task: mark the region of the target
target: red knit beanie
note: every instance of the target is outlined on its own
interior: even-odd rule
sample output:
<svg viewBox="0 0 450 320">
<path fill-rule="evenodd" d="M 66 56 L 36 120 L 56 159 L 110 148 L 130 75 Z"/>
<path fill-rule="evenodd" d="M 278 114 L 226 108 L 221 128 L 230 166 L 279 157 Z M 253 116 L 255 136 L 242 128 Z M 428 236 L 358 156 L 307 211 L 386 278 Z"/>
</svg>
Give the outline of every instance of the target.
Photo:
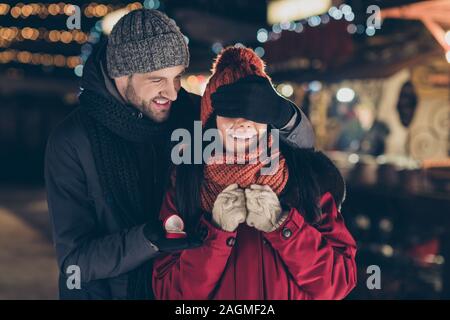
<svg viewBox="0 0 450 320">
<path fill-rule="evenodd" d="M 211 101 L 211 96 L 220 86 L 233 83 L 244 77 L 252 75 L 256 75 L 270 79 L 265 70 L 265 64 L 262 60 L 252 49 L 239 47 L 227 47 L 216 58 L 212 68 L 212 75 L 207 85 L 201 101 L 201 120 L 203 125 L 204 125 L 213 111 L 213 107 Z"/>
</svg>

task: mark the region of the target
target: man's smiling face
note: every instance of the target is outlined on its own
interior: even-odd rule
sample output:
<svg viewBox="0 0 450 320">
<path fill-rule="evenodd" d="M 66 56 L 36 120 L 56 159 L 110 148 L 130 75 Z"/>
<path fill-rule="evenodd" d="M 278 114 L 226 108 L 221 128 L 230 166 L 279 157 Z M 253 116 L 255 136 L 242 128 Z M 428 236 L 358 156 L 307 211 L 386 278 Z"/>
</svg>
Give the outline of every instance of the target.
<svg viewBox="0 0 450 320">
<path fill-rule="evenodd" d="M 117 88 L 119 92 L 126 102 L 134 106 L 149 118 L 156 122 L 164 122 L 169 118 L 172 103 L 177 99 L 177 94 L 181 87 L 181 77 L 185 70 L 185 66 L 180 65 L 178 66 L 170 67 L 146 73 L 137 73 L 127 76 L 123 76 L 118 78 L 114 78 Z"/>
</svg>

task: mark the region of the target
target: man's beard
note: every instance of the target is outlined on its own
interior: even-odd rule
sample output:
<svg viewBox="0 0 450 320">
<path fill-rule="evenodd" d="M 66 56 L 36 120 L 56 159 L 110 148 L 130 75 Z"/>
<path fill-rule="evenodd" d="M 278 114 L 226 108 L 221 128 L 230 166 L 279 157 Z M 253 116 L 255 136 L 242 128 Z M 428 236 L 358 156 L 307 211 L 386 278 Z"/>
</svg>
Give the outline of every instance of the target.
<svg viewBox="0 0 450 320">
<path fill-rule="evenodd" d="M 127 87 L 125 93 L 125 97 L 128 103 L 135 107 L 140 111 L 146 116 L 152 120 L 156 122 L 163 122 L 167 120 L 170 114 L 170 109 L 165 112 L 160 112 L 153 110 L 151 106 L 152 100 L 146 101 L 137 95 L 131 82 L 131 76 L 128 80 Z M 159 97 L 154 97 L 157 98 Z"/>
</svg>

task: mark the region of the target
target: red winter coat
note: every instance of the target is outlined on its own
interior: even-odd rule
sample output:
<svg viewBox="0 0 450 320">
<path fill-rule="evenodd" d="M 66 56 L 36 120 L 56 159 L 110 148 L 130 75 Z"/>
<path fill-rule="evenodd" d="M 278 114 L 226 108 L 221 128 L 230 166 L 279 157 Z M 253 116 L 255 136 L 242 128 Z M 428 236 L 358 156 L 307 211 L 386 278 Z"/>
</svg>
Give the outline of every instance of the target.
<svg viewBox="0 0 450 320">
<path fill-rule="evenodd" d="M 356 268 L 355 261 L 356 243 L 345 226 L 343 218 L 337 208 L 331 193 L 327 192 L 321 197 L 320 204 L 324 217 L 320 227 L 316 228 L 308 224 L 296 209 L 291 209 L 287 220 L 276 230 L 270 233 L 265 233 L 249 227 L 245 223 L 241 224 L 235 232 L 227 232 L 215 227 L 203 216 L 200 223 L 207 232 L 206 239 L 201 247 L 159 257 L 154 261 L 153 280 L 153 287 L 156 299 L 218 299 L 223 300 L 240 299 L 288 299 L 292 300 L 311 299 L 342 299 L 356 286 Z M 162 220 L 173 214 L 177 214 L 177 209 L 174 203 L 174 191 L 172 188 L 166 195 L 161 211 Z"/>
</svg>

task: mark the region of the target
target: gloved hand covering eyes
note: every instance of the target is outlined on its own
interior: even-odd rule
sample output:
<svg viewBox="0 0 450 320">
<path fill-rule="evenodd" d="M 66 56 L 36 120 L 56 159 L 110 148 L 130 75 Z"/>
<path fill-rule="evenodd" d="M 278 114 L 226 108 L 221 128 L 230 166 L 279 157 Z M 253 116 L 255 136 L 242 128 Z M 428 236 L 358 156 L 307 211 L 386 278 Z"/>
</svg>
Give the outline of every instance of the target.
<svg viewBox="0 0 450 320">
<path fill-rule="evenodd" d="M 211 95 L 211 99 L 214 109 L 219 116 L 234 118 L 244 118 L 259 123 L 269 124 L 279 129 L 286 125 L 295 113 L 295 107 L 293 103 L 279 95 L 273 87 L 268 78 L 252 75 L 241 79 L 231 84 L 221 86 Z"/>
</svg>

